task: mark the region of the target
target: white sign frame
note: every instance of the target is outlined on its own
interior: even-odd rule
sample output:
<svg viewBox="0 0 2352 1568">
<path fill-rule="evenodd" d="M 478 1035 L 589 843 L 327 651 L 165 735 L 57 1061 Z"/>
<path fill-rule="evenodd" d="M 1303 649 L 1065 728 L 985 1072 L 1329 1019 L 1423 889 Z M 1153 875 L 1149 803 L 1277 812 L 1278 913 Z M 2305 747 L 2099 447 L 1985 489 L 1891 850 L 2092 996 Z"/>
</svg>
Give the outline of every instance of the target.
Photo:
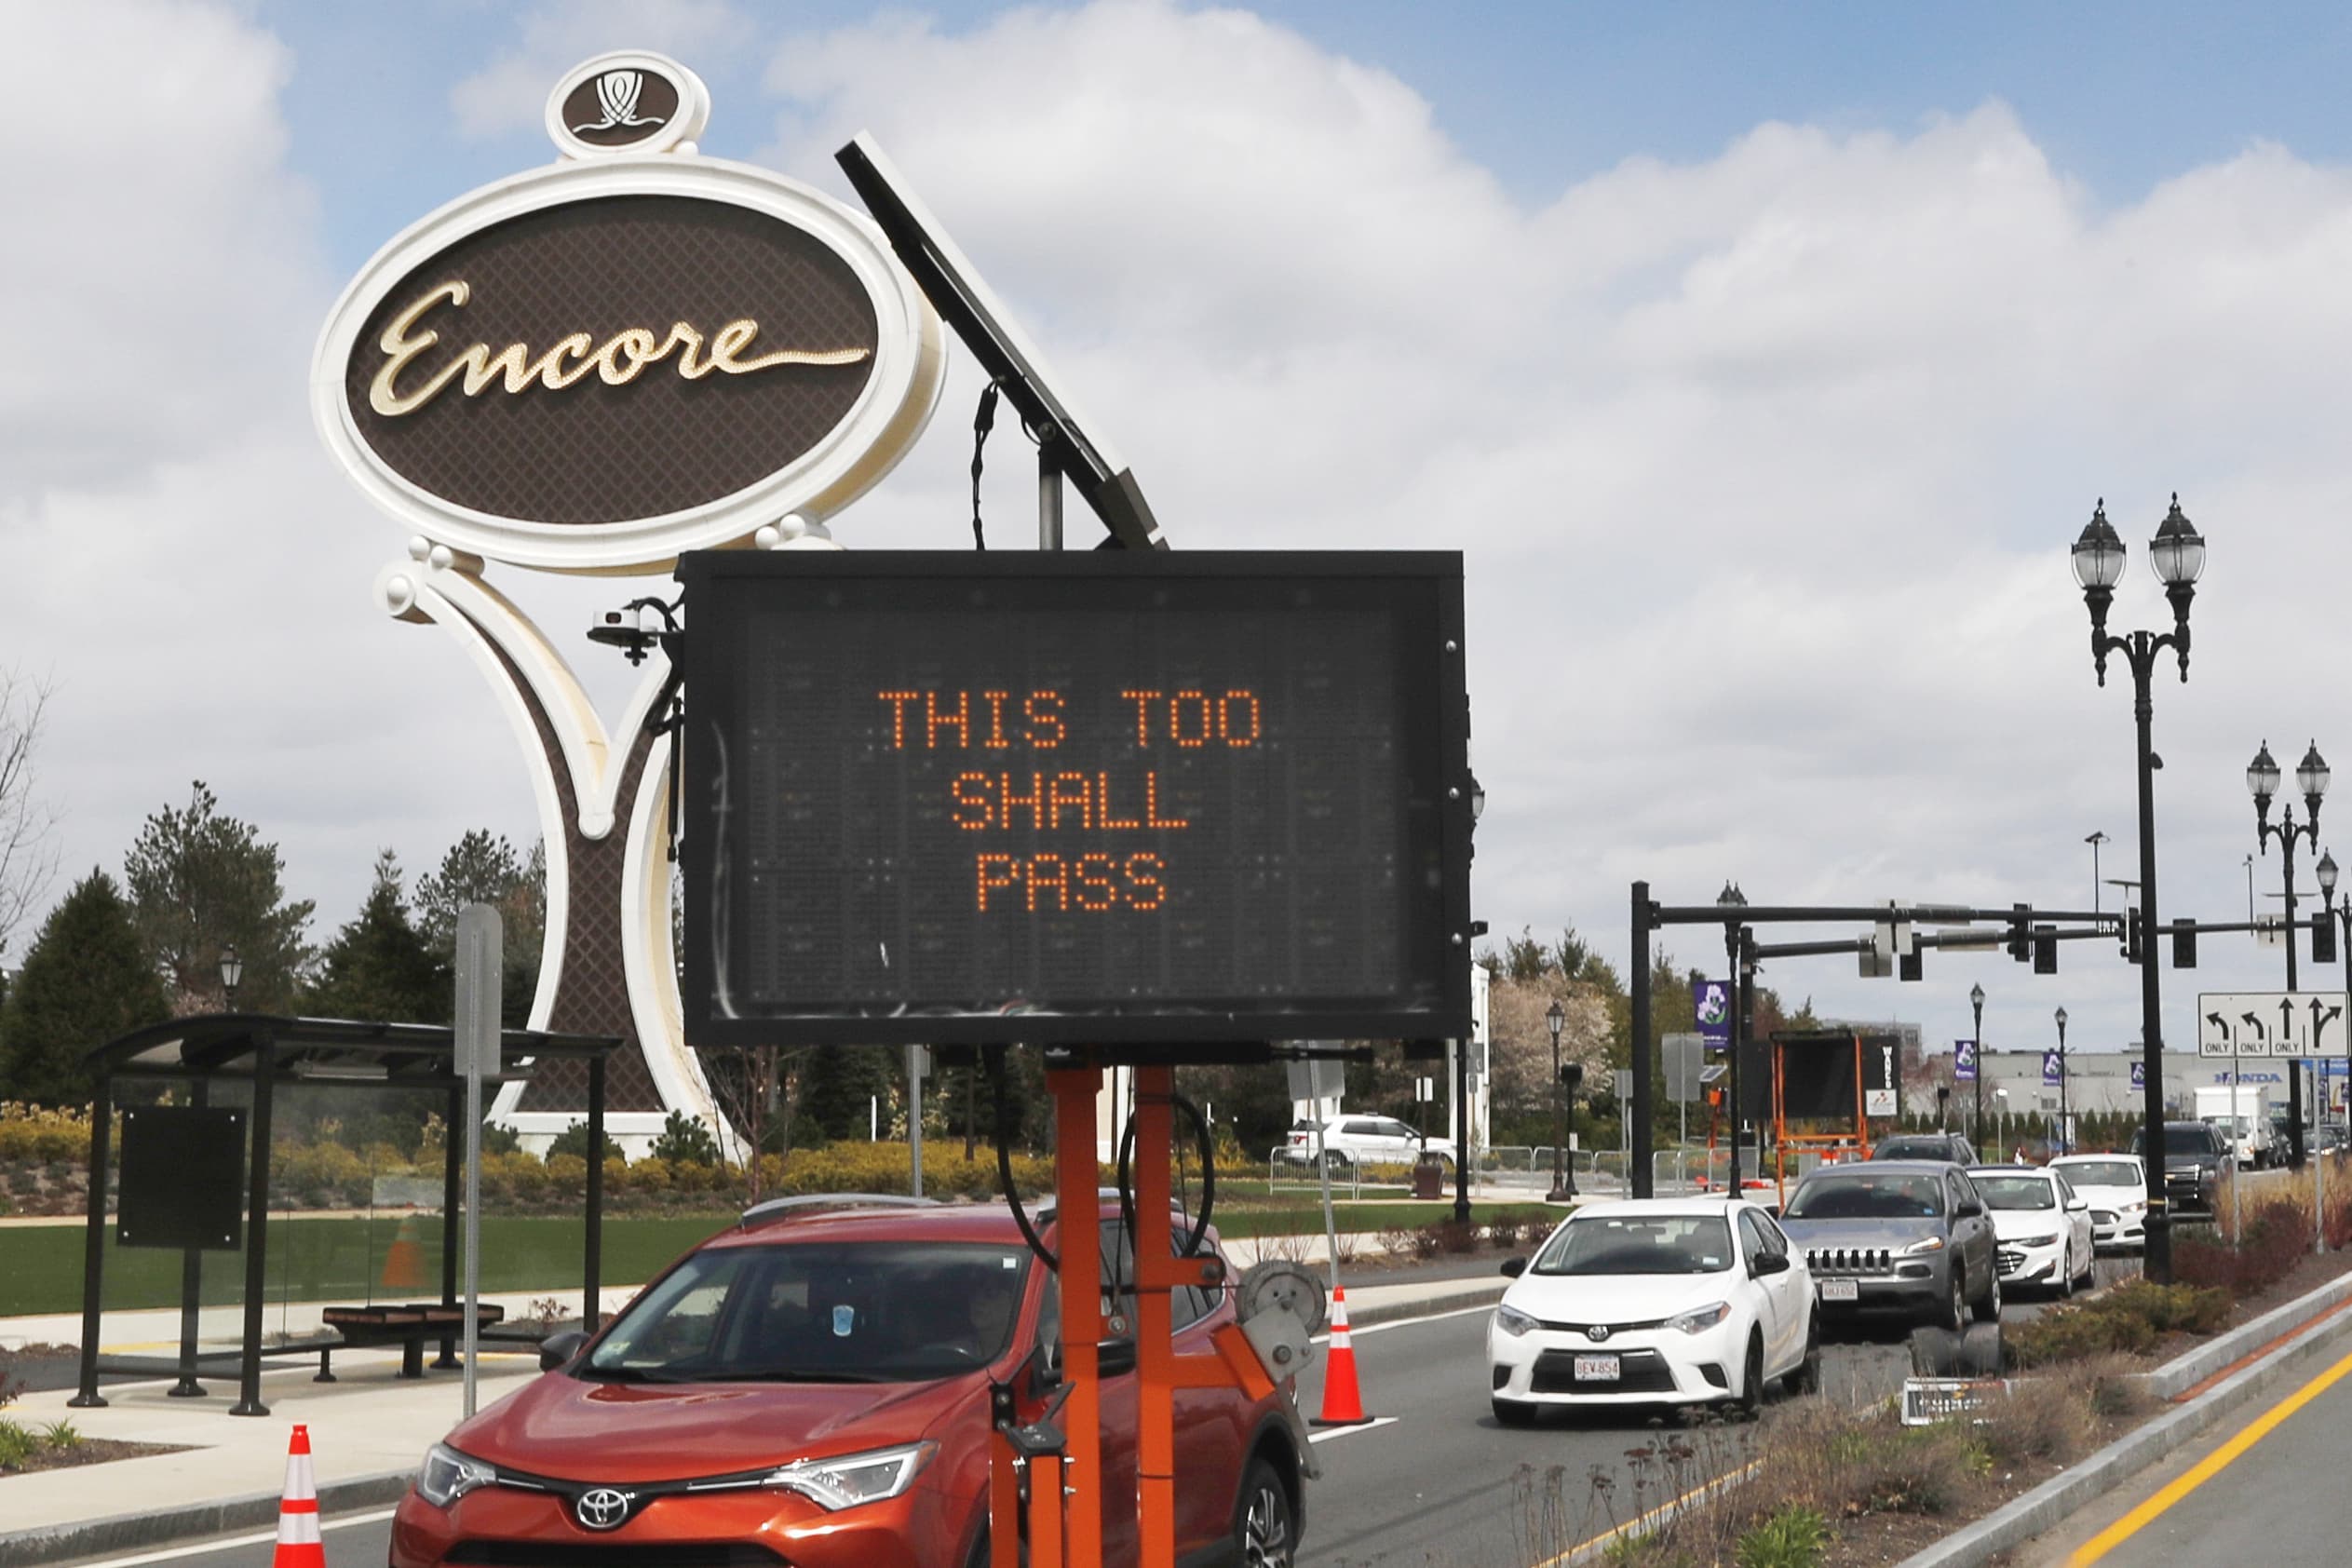
<svg viewBox="0 0 2352 1568">
<path fill-rule="evenodd" d="M 2297 1060 L 2345 1055 L 2352 1015 L 2345 1014 L 2346 995 L 2343 990 L 2250 993 L 2199 993 L 2196 1016 L 2198 1056 L 2204 1060 Z M 2266 1026 L 2259 1036 L 2239 1023 L 2246 1013 L 2253 1013 Z M 2280 1004 L 2286 1003 L 2292 1023 L 2284 1041 L 2279 1038 Z M 2313 1037 L 2311 1003 L 2318 1002 L 2322 1021 L 2316 1048 Z M 2209 1019 L 2218 1013 L 2227 1029 L 2216 1029 Z M 2325 1018 L 2330 1009 L 2339 1009 L 2336 1017 Z"/>
<path fill-rule="evenodd" d="M 680 551 L 726 547 L 793 513 L 820 523 L 879 483 L 912 448 L 936 407 L 944 379 L 946 346 L 942 323 L 870 219 L 812 188 L 754 166 L 689 155 L 633 153 L 559 164 L 513 176 L 464 195 L 412 225 L 380 250 L 345 288 L 321 330 L 310 373 L 312 412 L 321 438 L 346 473 L 375 506 L 432 541 L 466 553 L 530 568 L 585 574 L 652 574 L 668 570 Z M 437 255 L 483 229 L 531 213 L 616 196 L 669 196 L 744 208 L 812 235 L 849 267 L 874 305 L 877 337 L 872 373 L 851 411 L 808 452 L 753 483 L 724 496 L 676 512 L 603 523 L 552 523 L 480 512 L 435 495 L 399 474 L 364 440 L 345 401 L 345 373 L 364 325 L 395 287 Z"/>
</svg>

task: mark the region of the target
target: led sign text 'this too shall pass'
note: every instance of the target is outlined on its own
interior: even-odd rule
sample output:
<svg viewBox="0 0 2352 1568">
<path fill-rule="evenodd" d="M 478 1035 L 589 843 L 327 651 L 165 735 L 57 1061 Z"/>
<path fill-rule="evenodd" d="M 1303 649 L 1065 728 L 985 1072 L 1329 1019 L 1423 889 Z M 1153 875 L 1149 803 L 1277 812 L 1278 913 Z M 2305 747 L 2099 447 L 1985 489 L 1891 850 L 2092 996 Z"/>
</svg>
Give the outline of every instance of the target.
<svg viewBox="0 0 2352 1568">
<path fill-rule="evenodd" d="M 778 558 L 708 552 L 681 560 L 686 611 L 687 1028 L 696 1045 L 791 1042 L 1158 1041 L 1459 1036 L 1467 1033 L 1467 776 L 1460 556 L 1449 553 L 1012 556 L 959 552 Z"/>
</svg>

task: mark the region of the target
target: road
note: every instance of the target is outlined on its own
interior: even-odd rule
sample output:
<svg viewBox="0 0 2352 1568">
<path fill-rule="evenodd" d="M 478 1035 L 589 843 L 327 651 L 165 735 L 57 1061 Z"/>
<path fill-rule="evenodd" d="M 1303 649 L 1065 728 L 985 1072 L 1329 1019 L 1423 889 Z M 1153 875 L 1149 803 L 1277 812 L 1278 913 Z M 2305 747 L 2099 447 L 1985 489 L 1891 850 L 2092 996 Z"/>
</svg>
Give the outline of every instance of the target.
<svg viewBox="0 0 2352 1568">
<path fill-rule="evenodd" d="M 1507 1565 L 1537 1563 L 1747 1461 L 1756 1427 L 1715 1421 L 1655 1423 L 1629 1413 L 1545 1421 L 1534 1428 L 1505 1429 L 1493 1420 L 1484 1373 L 1483 1341 L 1490 1309 L 1359 1329 L 1355 1334 L 1361 1396 L 1374 1425 L 1323 1430 L 1315 1444 L 1326 1474 L 1310 1487 L 1302 1568 L 1401 1568 L 1435 1561 Z M 1859 1405 L 1894 1393 L 1909 1367 L 1904 1331 L 1893 1327 L 1824 1347 L 1824 1394 Z M 382 1568 L 389 1539 L 388 1508 L 324 1521 L 326 1568 Z M 88 1568 L 134 1568 L 168 1561 L 175 1568 L 254 1568 L 274 1533 L 262 1532 L 171 1552 L 105 1559 Z M 1311 1414 L 1322 1407 L 1321 1361 L 1302 1379 L 1301 1404 Z M 2030 1301 L 2006 1306 L 2005 1320 L 2017 1320 L 2043 1309 Z M 2102 1262 L 2102 1281 L 2119 1265 Z"/>
</svg>

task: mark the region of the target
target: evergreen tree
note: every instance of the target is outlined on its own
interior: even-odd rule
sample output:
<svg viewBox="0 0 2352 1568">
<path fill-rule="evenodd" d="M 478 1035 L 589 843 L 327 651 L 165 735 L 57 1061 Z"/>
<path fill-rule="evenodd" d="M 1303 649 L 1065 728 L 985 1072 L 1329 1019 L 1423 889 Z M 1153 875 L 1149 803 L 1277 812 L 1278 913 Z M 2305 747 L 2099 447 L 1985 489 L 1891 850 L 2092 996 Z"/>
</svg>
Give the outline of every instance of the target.
<svg viewBox="0 0 2352 1568">
<path fill-rule="evenodd" d="M 872 1125 L 872 1100 L 880 1097 L 885 1126 L 898 1097 L 890 1049 L 868 1046 L 828 1046 L 818 1048 L 805 1071 L 805 1086 L 801 1102 L 798 1137 L 804 1142 L 868 1139 Z"/>
<path fill-rule="evenodd" d="M 297 996 L 310 954 L 304 937 L 315 906 L 309 900 L 289 902 L 283 898 L 280 852 L 250 825 L 220 814 L 218 800 L 200 779 L 185 810 L 166 809 L 149 817 L 126 860 L 126 882 L 140 938 L 150 963 L 161 973 L 173 1009 L 183 1014 L 216 1007 L 223 999 L 218 966 L 223 948 L 234 946 L 244 965 L 237 1003 L 244 1011 L 283 1011 Z"/>
<path fill-rule="evenodd" d="M 132 1030 L 170 1017 L 163 984 L 146 958 L 128 907 L 110 876 L 95 868 L 47 917 L 36 936 L 7 1000 L 0 1064 L 0 1097 L 54 1105 L 83 1105 L 90 1102 L 94 1086 L 81 1067 L 88 1051 Z"/>
<path fill-rule="evenodd" d="M 502 1022 L 509 1028 L 525 1028 L 535 994 L 546 936 L 546 862 L 544 843 L 534 843 L 528 856 L 520 855 L 506 838 L 472 829 L 446 852 L 438 870 L 418 878 L 415 899 L 416 926 L 439 962 L 453 967 L 457 917 L 467 904 L 483 901 L 496 908 L 502 919 Z"/>
<path fill-rule="evenodd" d="M 343 927 L 322 955 L 318 980 L 304 999 L 304 1010 L 318 1016 L 388 1021 L 447 1022 L 453 1000 L 450 969 L 432 952 L 410 917 L 396 856 L 388 849 L 378 854 L 373 886 L 358 916 Z"/>
</svg>

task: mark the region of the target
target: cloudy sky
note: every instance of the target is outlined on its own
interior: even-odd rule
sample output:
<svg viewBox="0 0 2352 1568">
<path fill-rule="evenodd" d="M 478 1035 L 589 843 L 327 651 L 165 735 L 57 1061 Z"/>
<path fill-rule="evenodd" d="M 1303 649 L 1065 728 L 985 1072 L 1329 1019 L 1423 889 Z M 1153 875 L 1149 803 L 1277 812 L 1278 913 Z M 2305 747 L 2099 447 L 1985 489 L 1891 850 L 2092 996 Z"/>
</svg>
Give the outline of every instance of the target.
<svg viewBox="0 0 2352 1568">
<path fill-rule="evenodd" d="M 469 826 L 536 833 L 516 744 L 472 669 L 443 634 L 386 620 L 368 590 L 406 537 L 331 467 L 305 412 L 306 362 L 332 296 L 384 240 L 462 191 L 550 159 L 538 117 L 554 77 L 588 54 L 635 45 L 676 53 L 713 88 L 707 148 L 848 195 L 830 154 L 858 129 L 875 133 L 1125 450 L 1177 547 L 1456 547 L 1467 554 L 1477 768 L 1488 791 L 1476 901 L 1496 931 L 1576 927 L 1625 963 L 1628 884 L 1697 904 L 1735 878 L 1756 902 L 2089 902 L 2092 831 L 2110 833 L 2102 874 L 2136 875 L 2130 693 L 2094 685 L 2065 549 L 2101 495 L 2133 551 L 2116 624 L 2163 623 L 2143 546 L 2174 490 L 2210 542 L 2190 680 L 2156 690 L 2164 913 L 2243 918 L 2253 827 L 2241 770 L 2263 739 L 2290 765 L 2312 737 L 2350 764 L 2352 516 L 2352 114 L 2343 107 L 2352 25 L 2331 7 L 2267 7 L 2264 22 L 2189 5 L 1888 7 L 1276 4 L 1247 11 L 1138 0 L 1027 7 L 593 3 L 533 8 L 453 0 L 366 7 L 88 2 L 7 9 L 17 109 L 0 174 L 0 553 L 13 588 L 0 662 L 53 683 L 40 784 L 61 812 L 61 878 L 119 865 L 143 818 L 203 779 L 284 847 L 291 892 L 319 901 L 318 939 L 355 912 L 379 846 L 423 869 Z M 1987 986 L 1989 1044 L 2043 1044 L 2061 1003 L 2082 1049 L 2135 1038 L 2136 983 L 2108 949 L 2072 945 L 2055 980 L 1990 955 L 1932 959 L 1926 984 L 1859 980 L 1845 959 L 1777 965 L 1768 980 L 1826 1011 L 1920 1021 L 1931 1040 L 1967 1033 L 1968 984 Z M 959 547 L 975 376 L 958 362 L 928 439 L 834 531 L 852 547 Z M 2215 937 L 2195 976 L 2165 974 L 2178 1044 L 2193 992 L 2278 984 L 2278 952 Z M 560 640 L 632 588 L 493 572 Z M 1012 462 L 991 496 L 1000 543 L 1024 534 L 1025 488 Z M 616 700 L 623 670 L 579 642 L 577 661 Z M 1683 962 L 1709 962 L 1712 937 L 1671 939 Z"/>
</svg>

